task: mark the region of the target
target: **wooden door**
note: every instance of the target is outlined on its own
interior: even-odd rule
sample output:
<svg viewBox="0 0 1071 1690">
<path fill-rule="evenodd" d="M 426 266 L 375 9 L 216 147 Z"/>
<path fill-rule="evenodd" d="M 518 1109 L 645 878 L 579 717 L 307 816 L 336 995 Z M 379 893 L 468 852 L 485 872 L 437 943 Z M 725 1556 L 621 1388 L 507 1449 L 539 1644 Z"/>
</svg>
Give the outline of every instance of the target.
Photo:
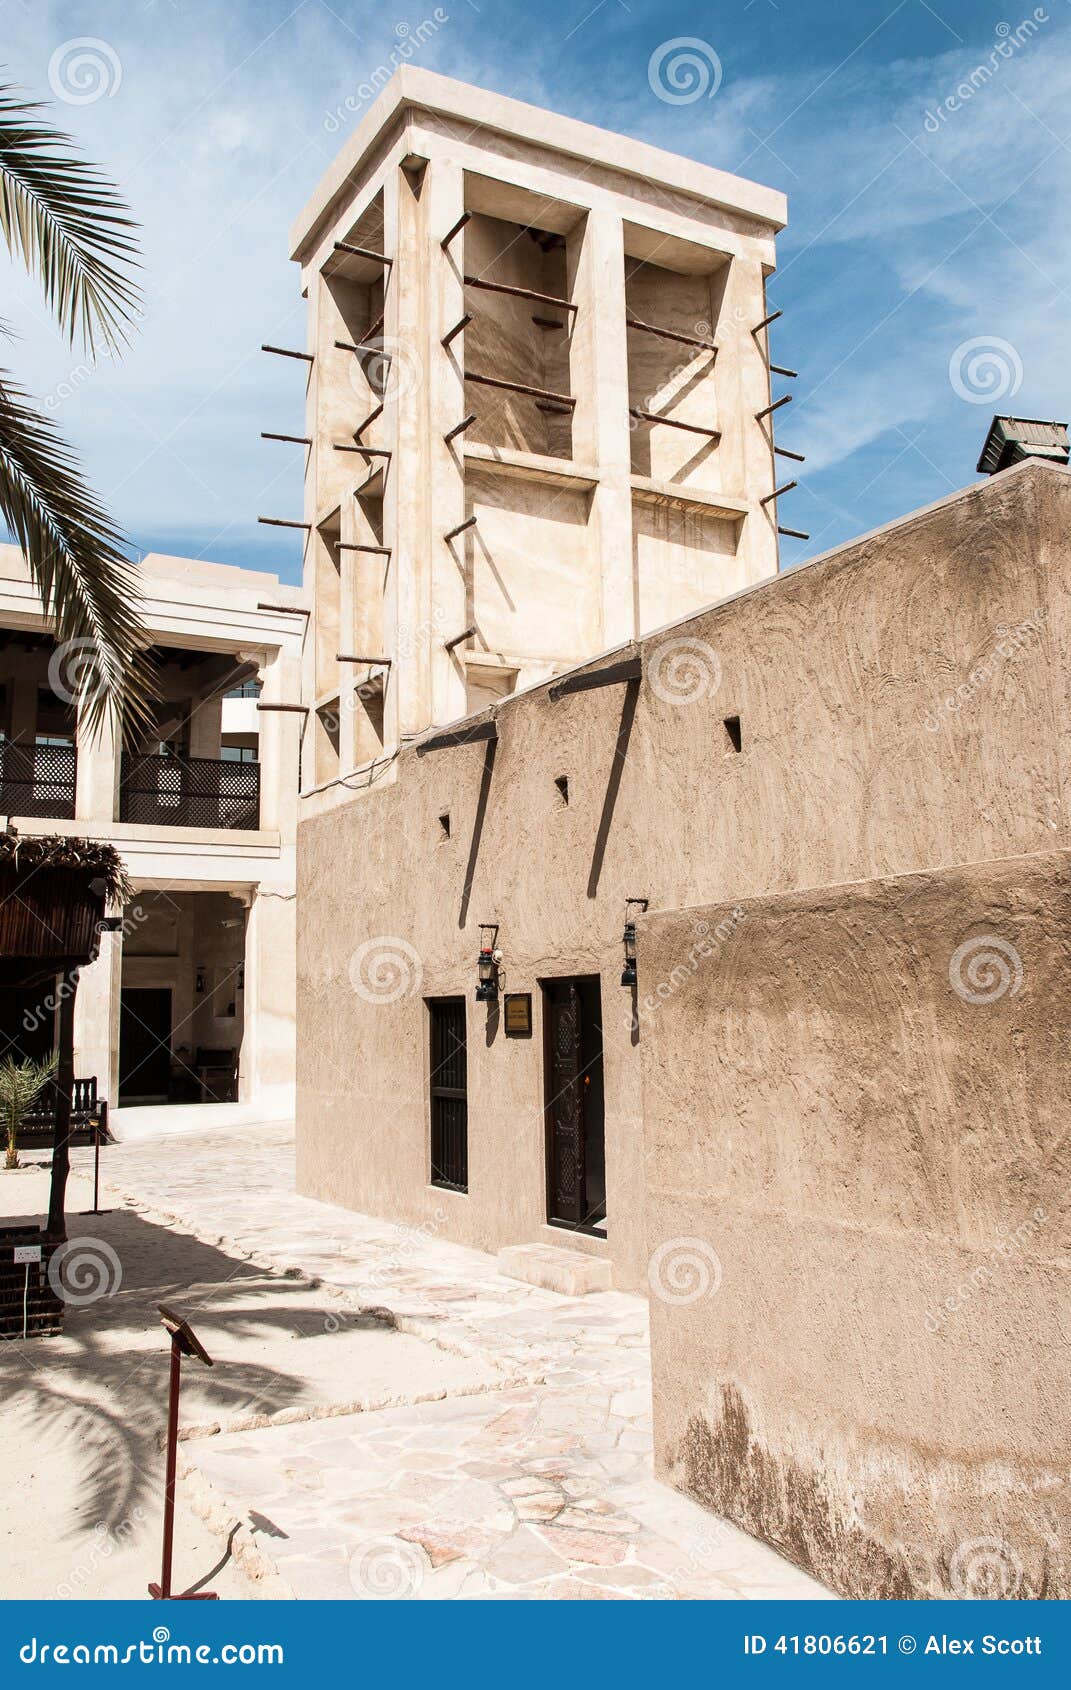
<svg viewBox="0 0 1071 1690">
<path fill-rule="evenodd" d="M 545 1032 L 547 1090 L 546 1113 L 548 1157 L 548 1219 L 580 1224 L 585 1220 L 584 1109 L 581 1050 L 583 1030 L 581 996 L 577 981 L 567 980 L 547 983 L 544 1020 Z"/>
</svg>

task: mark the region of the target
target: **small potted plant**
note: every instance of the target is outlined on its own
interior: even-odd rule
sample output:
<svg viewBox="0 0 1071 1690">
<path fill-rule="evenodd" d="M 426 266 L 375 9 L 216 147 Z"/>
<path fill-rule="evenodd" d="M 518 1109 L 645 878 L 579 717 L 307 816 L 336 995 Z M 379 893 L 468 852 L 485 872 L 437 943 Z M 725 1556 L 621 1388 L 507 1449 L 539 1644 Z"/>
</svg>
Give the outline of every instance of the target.
<svg viewBox="0 0 1071 1690">
<path fill-rule="evenodd" d="M 17 1141 L 25 1116 L 31 1105 L 56 1074 L 58 1059 L 57 1053 L 52 1053 L 47 1060 L 38 1063 L 28 1059 L 19 1062 L 9 1056 L 0 1061 L 0 1121 L 6 1136 L 5 1171 L 19 1168 Z"/>
</svg>

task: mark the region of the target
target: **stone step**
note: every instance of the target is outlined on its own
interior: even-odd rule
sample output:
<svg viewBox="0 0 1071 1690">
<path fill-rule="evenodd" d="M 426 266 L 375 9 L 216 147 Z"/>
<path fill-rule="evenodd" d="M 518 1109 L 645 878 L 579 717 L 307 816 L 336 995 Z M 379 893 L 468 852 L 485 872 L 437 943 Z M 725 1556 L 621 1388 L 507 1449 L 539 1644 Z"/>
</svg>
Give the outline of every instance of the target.
<svg viewBox="0 0 1071 1690">
<path fill-rule="evenodd" d="M 575 1297 L 612 1290 L 612 1266 L 610 1260 L 582 1252 L 539 1243 L 503 1247 L 499 1252 L 497 1261 L 500 1274 L 564 1295 Z"/>
</svg>

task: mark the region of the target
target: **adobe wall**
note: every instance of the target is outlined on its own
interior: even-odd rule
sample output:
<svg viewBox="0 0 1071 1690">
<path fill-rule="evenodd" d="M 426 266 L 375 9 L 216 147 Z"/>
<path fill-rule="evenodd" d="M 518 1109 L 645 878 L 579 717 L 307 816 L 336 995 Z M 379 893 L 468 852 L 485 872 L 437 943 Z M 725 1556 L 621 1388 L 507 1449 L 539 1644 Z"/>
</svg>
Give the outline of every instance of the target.
<svg viewBox="0 0 1071 1690">
<path fill-rule="evenodd" d="M 773 1544 L 844 1595 L 863 1598 L 937 1596 L 1066 1597 L 1071 1594 L 1067 1359 L 1071 1322 L 1071 1143 L 1067 1131 L 1071 1034 L 1071 855 L 1064 851 L 742 901 L 732 935 L 708 955 L 696 950 L 696 926 L 716 910 L 665 912 L 645 924 L 644 970 L 669 986 L 642 1039 L 656 1452 L 659 1476 Z"/>
<path fill-rule="evenodd" d="M 299 827 L 299 1189 L 487 1248 L 545 1237 L 540 978 L 600 971 L 605 1022 L 609 1243 L 618 1286 L 646 1285 L 641 1065 L 649 1021 L 642 1012 L 658 977 L 641 936 L 637 1028 L 629 993 L 619 986 L 625 897 L 649 896 L 653 913 L 713 904 L 721 913 L 754 897 L 1068 848 L 1060 751 L 1067 718 L 1067 474 L 1030 463 L 640 642 L 644 679 L 551 702 L 544 685 L 498 708 L 499 744 L 492 760 L 480 744 L 420 756 L 409 746 L 376 785 Z M 465 1197 L 428 1186 L 425 997 L 463 992 L 469 1013 L 470 1193 Z M 532 1041 L 509 1040 L 473 999 L 479 921 L 499 921 L 507 990 L 532 991 L 537 1023 Z M 733 751 L 723 718 L 739 715 L 743 750 Z M 398 964 L 370 978 L 367 967 L 385 954 Z M 567 808 L 554 783 L 569 777 Z"/>
</svg>

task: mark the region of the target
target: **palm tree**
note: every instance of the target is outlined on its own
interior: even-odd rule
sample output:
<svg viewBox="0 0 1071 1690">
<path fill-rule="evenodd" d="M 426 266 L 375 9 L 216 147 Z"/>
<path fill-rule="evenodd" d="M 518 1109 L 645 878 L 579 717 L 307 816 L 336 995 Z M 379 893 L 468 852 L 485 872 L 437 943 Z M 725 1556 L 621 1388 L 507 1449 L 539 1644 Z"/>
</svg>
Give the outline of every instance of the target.
<svg viewBox="0 0 1071 1690">
<path fill-rule="evenodd" d="M 58 1063 L 58 1054 L 54 1053 L 41 1063 L 28 1059 L 17 1062 L 9 1056 L 0 1061 L 0 1123 L 6 1143 L 4 1167 L 7 1171 L 19 1168 L 17 1139 L 27 1111 L 38 1095 L 55 1076 Z"/>
<path fill-rule="evenodd" d="M 98 730 L 106 715 L 123 716 L 128 734 L 145 719 L 152 690 L 139 614 L 136 570 L 123 549 L 123 537 L 82 475 L 76 456 L 55 426 L 4 370 L 0 370 L 0 512 L 22 549 L 58 638 L 92 659 L 70 665 L 78 683 L 80 713 L 91 730 Z M 40 282 L 50 308 L 72 347 L 78 340 L 88 357 L 119 353 L 139 312 L 140 292 L 130 270 L 137 264 L 136 227 L 116 189 L 93 165 L 75 154 L 72 138 L 51 127 L 39 116 L 46 108 L 9 83 L 0 83 L 0 230 L 11 254 Z"/>
</svg>

